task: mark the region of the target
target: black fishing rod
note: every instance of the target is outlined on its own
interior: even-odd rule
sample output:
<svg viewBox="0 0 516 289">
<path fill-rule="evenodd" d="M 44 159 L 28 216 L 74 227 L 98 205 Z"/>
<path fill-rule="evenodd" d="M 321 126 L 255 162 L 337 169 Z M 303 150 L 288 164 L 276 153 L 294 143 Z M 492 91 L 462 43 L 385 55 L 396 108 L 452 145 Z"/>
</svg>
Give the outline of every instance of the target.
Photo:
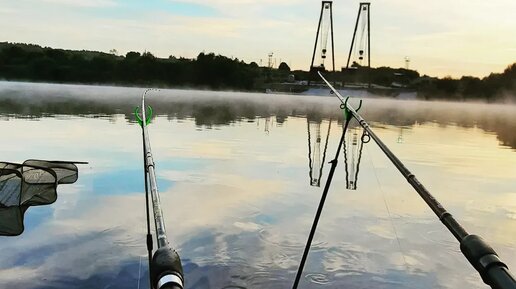
<svg viewBox="0 0 516 289">
<path fill-rule="evenodd" d="M 180 257 L 174 249 L 168 243 L 163 215 L 161 207 L 155 172 L 155 165 L 153 160 L 147 127 L 152 117 L 152 108 L 149 106 L 145 107 L 145 96 L 151 89 L 146 89 L 142 96 L 141 108 L 136 107 L 135 112 L 136 118 L 142 129 L 145 185 L 146 199 L 147 229 L 147 245 L 150 273 L 150 285 L 152 289 L 184 289 L 184 278 Z M 155 226 L 157 249 L 152 255 L 153 247 L 153 241 L 150 226 L 149 191 L 151 199 Z"/>
<path fill-rule="evenodd" d="M 385 154 L 421 197 L 459 242 L 461 251 L 471 264 L 479 273 L 485 283 L 495 289 L 516 289 L 516 282 L 514 277 L 510 272 L 506 264 L 501 261 L 494 249 L 487 244 L 481 237 L 467 233 L 466 231 L 453 217 L 430 193 L 405 166 L 380 139 L 372 130 L 369 125 L 332 85 L 318 72 L 319 75 L 330 89 L 342 102 L 341 107 L 346 110 L 347 114 L 355 118 L 358 122 Z"/>
</svg>

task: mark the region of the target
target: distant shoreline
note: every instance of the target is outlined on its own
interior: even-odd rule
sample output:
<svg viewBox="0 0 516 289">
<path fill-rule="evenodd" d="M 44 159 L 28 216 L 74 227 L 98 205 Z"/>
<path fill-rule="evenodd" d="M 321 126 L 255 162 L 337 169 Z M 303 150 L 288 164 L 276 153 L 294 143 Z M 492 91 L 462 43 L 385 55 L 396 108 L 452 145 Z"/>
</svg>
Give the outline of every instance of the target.
<svg viewBox="0 0 516 289">
<path fill-rule="evenodd" d="M 300 70 L 292 71 L 284 61 L 277 68 L 261 67 L 254 62 L 246 63 L 237 59 L 209 53 L 201 53 L 194 59 L 179 58 L 172 56 L 168 58 L 157 58 L 149 52 L 142 53 L 130 52 L 124 56 L 94 51 L 80 51 L 56 49 L 35 45 L 0 42 L 0 79 L 7 81 L 22 81 L 26 82 L 89 85 L 103 85 L 122 87 L 147 87 L 225 91 L 254 92 L 300 93 L 309 88 L 306 84 L 321 81 L 314 73 Z M 417 71 L 401 68 L 380 67 L 372 68 L 358 66 L 354 69 L 335 72 L 325 72 L 325 76 L 339 87 L 361 86 L 368 85 L 374 94 L 396 97 L 401 91 L 414 91 L 416 99 L 431 100 L 437 99 L 458 101 L 479 100 L 489 102 L 516 102 L 516 63 L 508 66 L 503 73 L 493 73 L 483 78 L 464 76 L 459 79 L 430 77 L 425 75 L 421 76 Z"/>
</svg>

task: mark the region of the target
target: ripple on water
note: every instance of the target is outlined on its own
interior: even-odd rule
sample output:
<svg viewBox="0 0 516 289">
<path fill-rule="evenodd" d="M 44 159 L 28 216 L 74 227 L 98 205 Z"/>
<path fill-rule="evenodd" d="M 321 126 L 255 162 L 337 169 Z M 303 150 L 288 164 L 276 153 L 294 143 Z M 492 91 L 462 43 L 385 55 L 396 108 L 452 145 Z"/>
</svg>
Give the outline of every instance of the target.
<svg viewBox="0 0 516 289">
<path fill-rule="evenodd" d="M 336 270 L 334 276 L 337 280 L 337 278 L 344 278 L 350 276 L 359 276 L 364 274 L 367 272 L 364 270 Z"/>
<path fill-rule="evenodd" d="M 287 278 L 286 274 L 275 270 L 265 270 L 261 269 L 254 272 L 247 280 L 249 287 L 254 288 L 263 288 L 265 284 L 274 285 L 273 288 L 278 288 L 284 287 L 292 281 L 293 280 Z M 276 286 L 280 284 L 285 285 L 285 286 Z"/>
<path fill-rule="evenodd" d="M 303 236 L 298 234 L 273 234 L 267 231 L 267 229 L 263 229 L 259 231 L 259 236 L 262 241 L 266 243 L 280 247 L 282 249 L 304 249 L 305 243 L 307 236 Z M 327 249 L 327 242 L 318 240 L 320 241 L 313 241 L 311 247 L 311 251 L 318 251 Z M 325 240 L 324 236 L 320 236 L 323 234 L 318 234 L 318 239 Z"/>
<path fill-rule="evenodd" d="M 285 269 L 293 268 L 297 267 L 299 260 L 294 260 L 292 255 L 289 256 L 289 255 L 283 252 L 279 252 L 277 253 L 276 253 L 272 261 L 273 264 L 280 268 Z M 296 255 L 296 259 L 300 257 Z"/>
<path fill-rule="evenodd" d="M 142 239 L 141 236 L 134 235 L 130 234 L 125 234 L 121 235 L 118 235 L 116 239 L 112 241 L 114 246 L 115 245 L 125 247 L 144 247 L 144 242 L 146 241 Z"/>
<path fill-rule="evenodd" d="M 364 265 L 367 261 L 368 257 L 366 256 L 366 252 L 363 252 L 360 248 L 356 248 L 349 244 L 342 244 L 338 247 L 332 247 L 328 249 L 326 256 L 325 265 L 328 272 L 342 273 L 346 275 L 352 275 L 361 274 L 365 272 Z"/>
<path fill-rule="evenodd" d="M 305 279 L 310 282 L 313 283 L 320 285 L 325 285 L 329 284 L 333 282 L 328 275 L 329 274 L 319 273 L 309 273 L 305 275 Z"/>
<path fill-rule="evenodd" d="M 115 226 L 99 231 L 98 234 L 99 237 L 109 236 L 113 239 L 112 242 L 113 245 L 125 247 L 142 247 L 145 241 L 142 237 L 142 235 L 136 234 L 132 234 L 129 232 L 125 231 L 121 225 Z"/>
</svg>

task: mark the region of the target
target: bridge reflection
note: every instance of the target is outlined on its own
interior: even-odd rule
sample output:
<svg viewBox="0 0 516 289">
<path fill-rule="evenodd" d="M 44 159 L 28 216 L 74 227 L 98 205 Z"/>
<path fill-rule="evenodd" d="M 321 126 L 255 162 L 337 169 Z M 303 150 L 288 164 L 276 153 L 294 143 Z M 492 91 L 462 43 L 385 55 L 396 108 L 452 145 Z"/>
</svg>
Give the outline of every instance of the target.
<svg viewBox="0 0 516 289">
<path fill-rule="evenodd" d="M 319 187 L 322 175 L 322 171 L 324 166 L 330 133 L 332 120 L 323 123 L 322 119 L 316 119 L 314 120 L 307 117 L 308 146 L 309 172 L 310 181 L 310 185 L 313 186 Z M 321 154 L 321 141 L 323 136 L 321 133 L 321 126 L 328 128 L 322 132 L 326 131 L 325 136 L 324 147 Z"/>
</svg>

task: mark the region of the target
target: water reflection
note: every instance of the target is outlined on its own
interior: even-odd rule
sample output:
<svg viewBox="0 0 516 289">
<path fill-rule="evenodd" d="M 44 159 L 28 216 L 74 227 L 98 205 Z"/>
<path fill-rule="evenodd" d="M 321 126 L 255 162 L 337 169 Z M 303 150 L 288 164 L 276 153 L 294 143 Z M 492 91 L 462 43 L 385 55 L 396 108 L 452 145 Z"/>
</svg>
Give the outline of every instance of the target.
<svg viewBox="0 0 516 289">
<path fill-rule="evenodd" d="M 310 185 L 313 186 L 320 187 L 321 180 L 323 168 L 325 164 L 326 155 L 331 128 L 332 119 L 329 120 L 327 125 L 328 129 L 323 132 L 325 136 L 324 140 L 324 144 L 321 155 L 321 139 L 322 141 L 321 128 L 322 120 L 320 119 L 311 120 L 307 117 L 308 150 L 309 169 Z"/>
<path fill-rule="evenodd" d="M 162 204 L 171 240 L 183 258 L 187 288 L 290 288 L 322 189 L 307 184 L 307 130 L 311 122 L 321 124 L 321 152 L 327 136 L 327 152 L 335 152 L 341 129 L 338 102 L 334 98 L 165 90 L 148 97 L 157 114 L 149 130 L 160 183 Z M 0 159 L 23 160 L 29 155 L 66 159 L 88 159 L 91 165 L 81 170 L 81 181 L 67 187 L 52 206 L 33 208 L 27 216 L 25 233 L 16 238 L 0 238 L 0 287 L 32 289 L 55 288 L 148 288 L 145 243 L 145 213 L 141 164 L 141 134 L 131 115 L 132 109 L 139 103 L 140 89 L 39 85 L 1 83 L 0 102 L 10 99 L 13 111 L 0 105 L 3 140 Z M 373 143 L 363 147 L 360 165 L 360 184 L 355 192 L 346 189 L 345 166 L 338 165 L 300 287 L 302 288 L 485 288 L 478 275 L 462 256 L 455 241 Z M 508 148 L 516 121 L 513 107 L 508 106 L 380 100 L 366 100 L 364 114 L 379 135 L 443 204 L 473 233 L 480 234 L 491 243 L 513 271 L 516 266 L 516 225 L 516 186 L 514 182 L 516 154 Z M 403 142 L 398 144 L 402 126 Z M 327 165 L 321 173 L 324 182 Z"/>
<path fill-rule="evenodd" d="M 364 144 L 369 142 L 370 138 L 365 131 L 360 127 L 356 126 L 354 127 L 350 127 L 346 133 L 344 140 L 343 147 L 344 159 L 346 170 L 346 188 L 352 190 L 356 190 L 358 181 L 359 171 L 363 148 Z"/>
<path fill-rule="evenodd" d="M 335 108 L 339 102 L 333 97 L 310 97 L 290 95 L 270 95 L 247 93 L 237 93 L 179 90 L 162 90 L 153 94 L 157 115 L 167 115 L 169 119 L 179 119 L 194 118 L 196 125 L 210 127 L 230 124 L 243 119 L 253 121 L 260 117 L 265 117 L 265 131 L 270 130 L 272 116 L 279 125 L 291 116 L 306 116 L 311 119 L 342 119 L 341 113 Z M 141 89 L 135 88 L 126 88 L 41 84 L 0 82 L 0 115 L 5 118 L 40 118 L 44 116 L 67 115 L 107 118 L 112 118 L 118 114 L 124 114 L 127 122 L 134 122 L 132 113 L 135 99 Z M 368 121 L 399 126 L 408 128 L 427 123 L 437 123 L 443 126 L 454 125 L 466 128 L 476 127 L 496 134 L 502 145 L 516 149 L 516 107 L 512 105 L 409 101 L 401 101 L 386 99 L 368 99 L 362 114 Z"/>
</svg>

